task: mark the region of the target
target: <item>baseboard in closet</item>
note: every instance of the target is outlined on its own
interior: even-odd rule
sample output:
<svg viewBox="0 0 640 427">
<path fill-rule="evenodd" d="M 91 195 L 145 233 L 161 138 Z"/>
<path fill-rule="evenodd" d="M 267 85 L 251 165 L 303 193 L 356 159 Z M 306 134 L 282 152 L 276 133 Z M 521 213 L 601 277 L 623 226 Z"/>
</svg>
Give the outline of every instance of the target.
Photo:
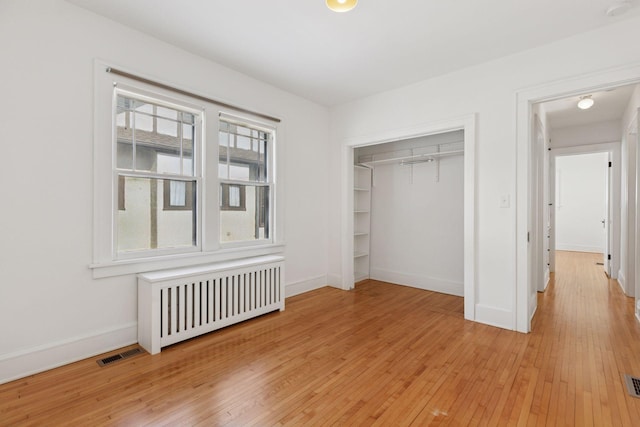
<svg viewBox="0 0 640 427">
<path fill-rule="evenodd" d="M 458 296 L 464 296 L 464 284 L 461 282 L 456 282 L 432 277 L 420 276 L 403 273 L 381 269 L 371 269 L 370 274 L 372 279 L 391 283 L 401 285 L 409 286 L 421 289 L 448 294 Z"/>
</svg>

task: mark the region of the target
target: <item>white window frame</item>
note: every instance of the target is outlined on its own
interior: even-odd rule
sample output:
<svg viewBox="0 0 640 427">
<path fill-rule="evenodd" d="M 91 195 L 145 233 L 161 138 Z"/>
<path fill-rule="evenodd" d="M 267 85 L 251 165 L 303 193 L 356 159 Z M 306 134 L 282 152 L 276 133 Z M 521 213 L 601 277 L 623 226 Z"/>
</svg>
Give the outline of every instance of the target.
<svg viewBox="0 0 640 427">
<path fill-rule="evenodd" d="M 269 238 L 250 241 L 245 241 L 223 242 L 219 239 L 221 248 L 241 248 L 263 243 L 273 243 L 276 224 L 274 220 L 274 209 L 276 188 L 275 175 L 275 157 L 276 149 L 277 129 L 272 126 L 268 126 L 263 123 L 257 122 L 244 117 L 233 115 L 226 113 L 219 113 L 219 120 L 234 124 L 248 127 L 252 129 L 269 133 L 271 137 L 267 145 L 267 180 L 264 182 L 250 181 L 236 181 L 228 179 L 219 179 L 219 184 L 224 183 L 234 185 L 257 186 L 265 186 L 269 188 L 269 210 L 268 214 L 269 226 Z M 220 221 L 218 225 L 218 231 L 220 228 Z"/>
<path fill-rule="evenodd" d="M 282 209 L 284 198 L 281 186 L 277 186 L 283 175 L 282 161 L 284 149 L 280 135 L 283 131 L 283 124 L 269 121 L 259 117 L 195 99 L 149 84 L 106 72 L 109 65 L 96 59 L 94 66 L 94 189 L 93 212 L 94 223 L 93 242 L 93 261 L 90 265 L 94 278 L 108 277 L 212 262 L 225 261 L 253 256 L 282 253 L 284 249 L 284 233 Z M 115 222 L 118 209 L 118 184 L 115 169 L 115 118 L 116 91 L 128 92 L 135 98 L 147 97 L 150 101 L 195 113 L 202 118 L 197 133 L 201 135 L 200 140 L 194 143 L 194 161 L 196 188 L 196 246 L 190 250 L 155 250 L 118 256 L 116 252 Z M 218 165 L 218 133 L 221 117 L 228 118 L 273 132 L 273 140 L 269 147 L 270 152 L 269 177 L 271 187 L 269 216 L 270 224 L 270 239 L 220 244 L 220 219 Z M 142 78 L 147 78 L 144 74 L 118 67 Z M 177 87 L 167 82 L 158 82 L 170 86 Z M 173 175 L 167 174 L 167 179 L 174 179 Z"/>
<path fill-rule="evenodd" d="M 114 261 L 120 260 L 137 259 L 187 253 L 200 252 L 202 247 L 201 237 L 202 223 L 202 212 L 201 205 L 203 181 L 203 161 L 201 161 L 203 130 L 203 109 L 197 105 L 188 103 L 181 99 L 171 99 L 163 95 L 151 94 L 144 90 L 135 88 L 125 84 L 118 84 L 114 86 L 112 100 L 112 172 L 113 176 L 112 228 L 112 257 Z M 196 181 L 196 204 L 194 208 L 196 216 L 196 241 L 194 246 L 187 248 L 171 248 L 118 252 L 118 232 L 118 175 L 143 178 L 158 179 L 164 178 L 172 180 L 189 182 Z M 117 128 L 115 118 L 117 110 L 117 96 L 123 96 L 134 99 L 145 101 L 161 106 L 191 113 L 195 116 L 196 136 L 193 142 L 193 175 L 187 178 L 185 175 L 165 174 L 154 172 L 123 171 L 118 168 L 116 163 L 117 157 Z"/>
</svg>

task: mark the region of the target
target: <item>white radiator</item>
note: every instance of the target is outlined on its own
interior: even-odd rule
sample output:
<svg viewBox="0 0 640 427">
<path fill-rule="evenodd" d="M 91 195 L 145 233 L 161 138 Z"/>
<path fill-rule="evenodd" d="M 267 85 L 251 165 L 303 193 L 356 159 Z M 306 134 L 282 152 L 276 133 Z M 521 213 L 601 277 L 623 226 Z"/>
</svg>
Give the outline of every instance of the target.
<svg viewBox="0 0 640 427">
<path fill-rule="evenodd" d="M 284 310 L 285 295 L 284 290 L 284 258 L 280 256 L 263 256 L 208 265 L 153 272 L 138 275 L 138 340 L 140 345 L 151 354 L 159 353 L 162 347 L 276 310 Z"/>
</svg>

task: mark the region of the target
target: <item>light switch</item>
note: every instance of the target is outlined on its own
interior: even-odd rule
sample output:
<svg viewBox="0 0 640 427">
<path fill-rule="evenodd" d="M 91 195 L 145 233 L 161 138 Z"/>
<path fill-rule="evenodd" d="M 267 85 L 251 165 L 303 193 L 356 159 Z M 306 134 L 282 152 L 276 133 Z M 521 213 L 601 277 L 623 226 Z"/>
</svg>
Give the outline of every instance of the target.
<svg viewBox="0 0 640 427">
<path fill-rule="evenodd" d="M 509 208 L 510 206 L 510 196 L 507 194 L 503 194 L 505 195 L 501 195 L 500 200 L 500 208 Z"/>
</svg>

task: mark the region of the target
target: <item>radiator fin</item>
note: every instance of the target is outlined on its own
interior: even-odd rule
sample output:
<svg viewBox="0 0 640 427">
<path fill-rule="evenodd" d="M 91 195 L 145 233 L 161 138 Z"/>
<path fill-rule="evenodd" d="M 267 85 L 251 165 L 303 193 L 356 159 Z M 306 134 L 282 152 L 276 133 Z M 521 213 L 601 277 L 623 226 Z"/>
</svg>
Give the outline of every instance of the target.
<svg viewBox="0 0 640 427">
<path fill-rule="evenodd" d="M 167 337 L 197 328 L 210 325 L 216 322 L 229 319 L 278 303 L 281 299 L 279 267 L 263 269 L 255 272 L 230 275 L 205 281 L 191 282 L 161 289 L 160 295 L 160 311 L 159 316 L 161 324 L 160 337 Z"/>
</svg>

